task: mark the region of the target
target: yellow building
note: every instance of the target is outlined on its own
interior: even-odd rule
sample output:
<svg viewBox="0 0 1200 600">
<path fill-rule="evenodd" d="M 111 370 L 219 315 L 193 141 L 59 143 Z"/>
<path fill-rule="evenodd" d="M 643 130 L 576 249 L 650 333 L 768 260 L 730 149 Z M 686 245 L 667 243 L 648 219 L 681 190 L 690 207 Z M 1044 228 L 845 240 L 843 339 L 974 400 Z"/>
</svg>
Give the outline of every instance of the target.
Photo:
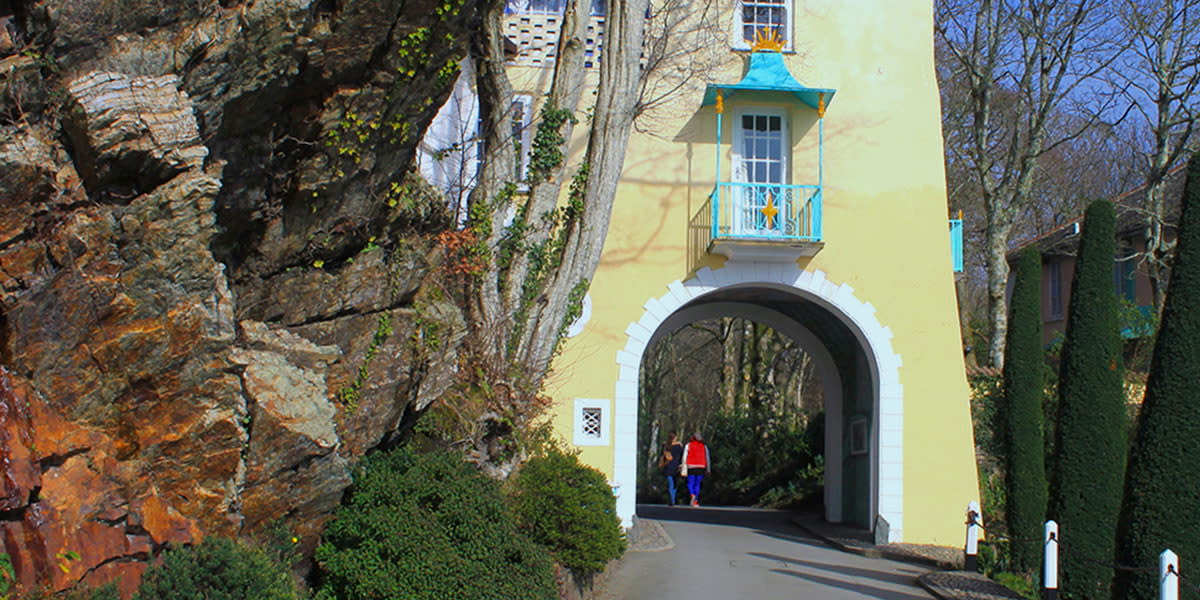
<svg viewBox="0 0 1200 600">
<path fill-rule="evenodd" d="M 749 318 L 790 336 L 816 360 L 826 403 L 826 518 L 869 527 L 883 540 L 960 545 L 965 506 L 978 498 L 969 405 L 955 299 L 933 47 L 933 6 L 928 0 L 743 0 L 721 14 L 719 47 L 704 46 L 715 67 L 688 83 L 652 116 L 651 133 L 635 132 L 631 138 L 602 261 L 592 282 L 584 314 L 564 344 L 548 392 L 558 400 L 555 427 L 581 450 L 581 459 L 608 474 L 618 495 L 618 512 L 627 525 L 635 512 L 637 449 L 638 374 L 647 344 L 692 321 L 727 316 Z M 517 90 L 534 99 L 548 80 L 561 0 L 513 0 L 507 33 L 519 50 L 510 73 Z M 753 37 L 784 39 L 783 46 L 752 53 Z M 603 14 L 598 10 L 592 46 L 602 42 Z"/>
</svg>

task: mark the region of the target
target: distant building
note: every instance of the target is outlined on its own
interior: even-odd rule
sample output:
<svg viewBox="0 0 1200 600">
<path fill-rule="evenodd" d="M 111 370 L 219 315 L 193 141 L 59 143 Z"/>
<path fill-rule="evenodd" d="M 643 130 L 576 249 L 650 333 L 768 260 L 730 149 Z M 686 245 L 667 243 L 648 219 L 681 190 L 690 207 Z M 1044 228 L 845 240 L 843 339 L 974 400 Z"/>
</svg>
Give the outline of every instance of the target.
<svg viewBox="0 0 1200 600">
<path fill-rule="evenodd" d="M 1043 266 L 1041 293 L 1041 309 L 1044 343 L 1050 344 L 1060 337 L 1065 329 L 1070 295 L 1082 225 L 1080 217 L 1018 247 L 1009 256 L 1010 263 L 1015 261 L 1017 254 L 1026 247 L 1034 247 L 1041 253 Z M 1139 186 L 1112 199 L 1117 216 L 1117 254 L 1114 258 L 1113 275 L 1118 296 L 1133 305 L 1145 316 L 1153 312 L 1153 296 L 1151 280 L 1143 263 L 1149 224 L 1145 209 L 1145 186 Z M 1175 238 L 1185 177 L 1185 164 L 1168 172 L 1164 195 L 1167 210 L 1165 235 L 1169 241 Z M 1121 334 L 1127 339 L 1143 337 L 1154 334 L 1143 327 L 1126 327 Z"/>
</svg>

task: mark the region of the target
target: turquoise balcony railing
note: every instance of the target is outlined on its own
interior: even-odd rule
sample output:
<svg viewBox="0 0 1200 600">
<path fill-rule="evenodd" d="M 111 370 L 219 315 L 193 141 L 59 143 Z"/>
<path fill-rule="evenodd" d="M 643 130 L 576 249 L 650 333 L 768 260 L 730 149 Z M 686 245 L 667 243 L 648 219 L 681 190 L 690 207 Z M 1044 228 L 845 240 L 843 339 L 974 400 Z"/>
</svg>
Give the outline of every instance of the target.
<svg viewBox="0 0 1200 600">
<path fill-rule="evenodd" d="M 817 242 L 821 241 L 821 188 L 817 185 L 795 185 L 725 182 L 719 182 L 714 189 L 711 208 L 712 213 L 711 228 L 712 239 L 733 238 L 748 240 Z"/>
<path fill-rule="evenodd" d="M 797 185 L 720 182 L 689 222 L 689 253 L 695 266 L 706 252 L 728 255 L 748 245 L 754 245 L 759 248 L 758 252 L 769 251 L 764 246 L 778 246 L 778 258 L 785 259 L 789 256 L 812 255 L 822 244 L 822 209 L 820 185 Z"/>
</svg>

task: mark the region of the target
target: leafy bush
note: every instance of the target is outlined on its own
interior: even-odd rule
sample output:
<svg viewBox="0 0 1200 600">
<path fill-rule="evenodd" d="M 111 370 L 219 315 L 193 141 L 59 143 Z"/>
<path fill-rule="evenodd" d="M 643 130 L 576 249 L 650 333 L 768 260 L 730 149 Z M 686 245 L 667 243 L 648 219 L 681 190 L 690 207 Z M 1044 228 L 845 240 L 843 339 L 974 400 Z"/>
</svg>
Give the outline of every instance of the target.
<svg viewBox="0 0 1200 600">
<path fill-rule="evenodd" d="M 318 598 L 346 600 L 377 598 L 434 599 L 438 600 L 488 598 L 552 600 L 558 597 L 550 559 L 546 552 L 520 533 L 496 483 L 465 462 L 460 454 L 442 451 L 420 455 L 405 448 L 369 455 L 358 468 L 349 497 L 326 530 L 316 554 L 319 570 Z"/>
<path fill-rule="evenodd" d="M 702 502 L 713 504 L 740 504 L 751 505 L 765 503 L 794 506 L 809 498 L 818 497 L 824 471 L 819 461 L 823 416 L 814 417 L 807 428 L 767 411 L 737 410 L 731 411 L 723 410 L 711 416 L 706 427 L 706 442 L 709 447 L 713 462 L 710 476 L 703 483 Z"/>
<path fill-rule="evenodd" d="M 609 561 L 619 557 L 625 549 L 625 538 L 615 511 L 615 498 L 603 474 L 581 463 L 575 455 L 567 454 L 557 449 L 549 449 L 544 454 L 530 459 L 518 473 L 514 481 L 514 506 L 519 526 L 535 541 L 549 548 L 561 564 L 584 577 L 600 572 Z"/>
<path fill-rule="evenodd" d="M 172 549 L 165 552 L 161 561 L 147 569 L 133 600 L 295 600 L 301 597 L 289 573 L 260 550 L 228 538 L 210 537 L 195 546 Z"/>
</svg>

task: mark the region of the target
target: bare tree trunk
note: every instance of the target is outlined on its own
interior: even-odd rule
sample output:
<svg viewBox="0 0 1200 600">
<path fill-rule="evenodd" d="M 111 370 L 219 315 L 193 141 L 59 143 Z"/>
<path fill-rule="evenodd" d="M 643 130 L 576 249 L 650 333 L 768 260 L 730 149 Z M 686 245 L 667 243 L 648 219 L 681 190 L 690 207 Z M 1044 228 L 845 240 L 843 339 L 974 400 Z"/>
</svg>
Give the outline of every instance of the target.
<svg viewBox="0 0 1200 600">
<path fill-rule="evenodd" d="M 1132 107 L 1142 119 L 1151 139 L 1151 147 L 1137 150 L 1145 157 L 1145 198 L 1144 211 L 1149 233 L 1143 259 L 1152 287 L 1154 307 L 1160 310 L 1165 296 L 1169 257 L 1173 249 L 1173 241 L 1166 238 L 1165 230 L 1169 216 L 1164 193 L 1168 174 L 1194 144 L 1193 135 L 1200 109 L 1196 96 L 1200 82 L 1200 0 L 1125 0 L 1121 6 L 1120 21 L 1124 32 L 1131 40 L 1131 59 L 1116 72 L 1118 83 Z"/>
<path fill-rule="evenodd" d="M 521 449 L 512 447 L 526 424 L 546 406 L 540 391 L 564 331 L 576 317 L 600 257 L 638 99 L 642 74 L 640 63 L 647 0 L 610 0 L 599 79 L 589 124 L 587 150 L 575 177 L 568 176 L 568 153 L 585 87 L 584 36 L 589 21 L 590 1 L 569 0 L 564 15 L 550 90 L 539 119 L 526 182 L 514 180 L 519 157 L 512 130 L 513 92 L 506 71 L 503 0 L 494 0 L 472 45 L 486 139 L 483 169 L 468 200 L 467 232 L 474 241 L 468 252 L 479 270 L 463 277 L 463 301 L 473 325 L 464 346 L 462 394 L 487 400 L 473 435 L 477 461 L 495 476 L 503 477 L 524 458 Z M 559 206 L 562 188 L 569 183 L 567 206 Z M 519 192 L 519 184 L 527 185 L 527 193 Z"/>
<path fill-rule="evenodd" d="M 1002 366 L 1007 324 L 1007 252 L 1014 221 L 1028 208 L 1041 157 L 1055 148 L 1083 134 L 1095 123 L 1096 116 L 1064 131 L 1051 128 L 1064 98 L 1086 85 L 1109 66 L 1116 55 L 1105 31 L 1104 3 L 1097 0 L 1024 0 L 1013 3 L 988 0 L 939 0 L 938 7 L 938 35 L 954 62 L 954 71 L 967 78 L 969 90 L 970 130 L 962 157 L 969 162 L 975 187 L 979 192 L 986 223 L 985 244 L 989 318 L 989 359 L 994 366 Z"/>
</svg>

